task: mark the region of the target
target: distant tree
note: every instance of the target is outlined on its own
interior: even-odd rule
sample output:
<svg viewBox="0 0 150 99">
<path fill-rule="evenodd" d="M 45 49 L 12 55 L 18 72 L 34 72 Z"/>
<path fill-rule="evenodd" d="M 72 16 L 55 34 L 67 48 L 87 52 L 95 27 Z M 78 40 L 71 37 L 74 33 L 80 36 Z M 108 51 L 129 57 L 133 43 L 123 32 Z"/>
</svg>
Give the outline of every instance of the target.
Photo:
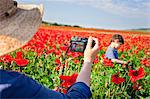
<svg viewBox="0 0 150 99">
<path fill-rule="evenodd" d="M 76 25 L 72 26 L 75 27 L 82 28 L 80 26 Z"/>
<path fill-rule="evenodd" d="M 74 26 L 63 24 L 59 24 L 56 22 L 52 23 L 44 21 L 41 22 L 44 24 L 50 26 L 63 26 L 70 27 L 74 27 L 81 28 L 81 27 L 77 25 L 72 25 Z"/>
<path fill-rule="evenodd" d="M 54 24 L 52 25 L 59 26 L 59 24 L 55 22 L 56 23 L 52 23 Z"/>
<path fill-rule="evenodd" d="M 70 25 L 64 25 L 62 26 L 73 27 Z"/>
</svg>

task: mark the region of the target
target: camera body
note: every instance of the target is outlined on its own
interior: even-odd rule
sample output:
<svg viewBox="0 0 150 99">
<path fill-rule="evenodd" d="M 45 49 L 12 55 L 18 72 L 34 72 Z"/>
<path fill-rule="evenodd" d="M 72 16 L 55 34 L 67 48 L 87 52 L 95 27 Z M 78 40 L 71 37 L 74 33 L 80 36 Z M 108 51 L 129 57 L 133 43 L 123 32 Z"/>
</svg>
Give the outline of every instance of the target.
<svg viewBox="0 0 150 99">
<path fill-rule="evenodd" d="M 88 40 L 88 38 L 84 38 L 76 36 L 74 36 L 73 38 L 72 36 L 70 43 L 71 43 L 70 48 L 71 51 L 76 52 L 82 52 L 83 53 L 86 47 Z M 96 46 L 95 45 L 95 41 L 93 39 L 92 43 L 92 47 Z"/>
</svg>

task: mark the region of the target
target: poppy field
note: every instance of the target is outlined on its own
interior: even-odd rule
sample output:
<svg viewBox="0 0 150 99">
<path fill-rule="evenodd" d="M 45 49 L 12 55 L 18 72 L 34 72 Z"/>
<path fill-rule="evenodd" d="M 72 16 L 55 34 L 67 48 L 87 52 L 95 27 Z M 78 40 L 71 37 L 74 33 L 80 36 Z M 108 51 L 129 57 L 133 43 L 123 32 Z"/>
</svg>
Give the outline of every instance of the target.
<svg viewBox="0 0 150 99">
<path fill-rule="evenodd" d="M 63 93 L 66 93 L 68 87 L 75 83 L 77 76 L 81 69 L 83 61 L 83 53 L 76 52 L 72 52 L 69 50 L 67 54 L 66 52 L 69 46 L 71 37 L 76 36 L 87 37 L 92 36 L 98 38 L 99 40 L 100 47 L 98 55 L 96 57 L 92 66 L 91 81 L 90 89 L 91 89 L 93 98 L 135 98 L 143 98 L 150 97 L 150 38 L 150 34 L 138 33 L 115 31 L 86 30 L 86 29 L 75 28 L 57 27 L 44 27 L 42 26 L 37 32 L 34 36 L 26 45 L 19 49 L 6 55 L 0 57 L 0 68 L 7 70 L 11 70 L 21 72 L 26 75 L 36 80 L 36 81 L 53 90 L 59 91 L 60 88 Z M 106 50 L 110 43 L 111 38 L 113 34 L 121 34 L 125 40 L 125 44 L 118 50 L 119 54 L 119 59 L 126 61 L 130 61 L 128 65 L 124 65 L 112 63 L 109 59 L 105 58 L 105 54 Z M 62 70 L 64 67 L 64 73 L 62 76 Z"/>
</svg>

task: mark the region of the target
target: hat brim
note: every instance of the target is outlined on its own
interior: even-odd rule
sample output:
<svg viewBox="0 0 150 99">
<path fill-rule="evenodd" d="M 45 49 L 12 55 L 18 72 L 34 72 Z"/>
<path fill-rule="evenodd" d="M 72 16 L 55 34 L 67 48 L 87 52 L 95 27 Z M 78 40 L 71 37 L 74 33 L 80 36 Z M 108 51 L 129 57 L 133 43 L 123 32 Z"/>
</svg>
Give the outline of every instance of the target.
<svg viewBox="0 0 150 99">
<path fill-rule="evenodd" d="M 42 21 L 43 10 L 43 6 L 42 5 L 36 6 L 38 5 L 19 5 L 16 13 L 10 17 L 3 19 L 5 20 L 0 21 L 0 37 L 1 35 L 3 39 L 0 39 L 0 41 L 3 41 L 7 43 L 5 44 L 9 44 L 6 50 L 0 52 L 0 56 L 1 56 L 8 53 L 13 51 L 23 46 L 30 40 L 31 40 L 40 25 Z M 12 39 L 12 40 L 9 39 L 13 38 Z M 15 43 L 13 42 L 14 40 L 15 42 Z"/>
</svg>

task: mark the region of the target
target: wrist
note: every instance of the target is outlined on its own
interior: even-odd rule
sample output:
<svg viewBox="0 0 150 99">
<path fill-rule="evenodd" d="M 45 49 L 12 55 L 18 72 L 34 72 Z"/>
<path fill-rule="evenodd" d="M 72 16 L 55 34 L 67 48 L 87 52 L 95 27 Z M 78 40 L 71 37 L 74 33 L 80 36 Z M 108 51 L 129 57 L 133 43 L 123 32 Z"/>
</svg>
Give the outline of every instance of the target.
<svg viewBox="0 0 150 99">
<path fill-rule="evenodd" d="M 92 62 L 90 61 L 84 61 L 85 62 L 82 64 L 86 65 L 84 64 L 92 65 Z"/>
<path fill-rule="evenodd" d="M 92 63 L 92 60 L 90 59 L 84 58 L 84 62 L 87 62 Z"/>
</svg>

